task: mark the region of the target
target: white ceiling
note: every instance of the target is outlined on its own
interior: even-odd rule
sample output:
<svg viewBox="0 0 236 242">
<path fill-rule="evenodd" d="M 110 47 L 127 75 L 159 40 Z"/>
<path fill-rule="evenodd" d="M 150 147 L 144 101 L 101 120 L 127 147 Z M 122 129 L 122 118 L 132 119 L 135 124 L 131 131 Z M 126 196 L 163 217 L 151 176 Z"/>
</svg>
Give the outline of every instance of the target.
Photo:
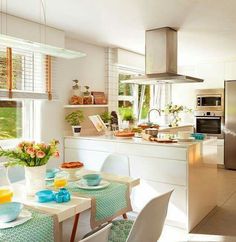
<svg viewBox="0 0 236 242">
<path fill-rule="evenodd" d="M 67 36 L 100 45 L 107 46 L 116 46 L 143 53 L 145 44 L 144 35 L 146 29 L 168 26 L 177 28 L 182 32 L 207 33 L 215 37 L 235 33 L 236 33 L 236 0 L 45 0 L 46 4 L 47 25 L 65 30 Z M 7 5 L 8 13 L 17 16 L 34 21 L 39 22 L 40 18 L 40 0 L 6 0 L 2 0 L 4 12 L 5 8 L 4 3 L 7 1 Z M 197 34 L 195 36 L 197 43 Z"/>
</svg>

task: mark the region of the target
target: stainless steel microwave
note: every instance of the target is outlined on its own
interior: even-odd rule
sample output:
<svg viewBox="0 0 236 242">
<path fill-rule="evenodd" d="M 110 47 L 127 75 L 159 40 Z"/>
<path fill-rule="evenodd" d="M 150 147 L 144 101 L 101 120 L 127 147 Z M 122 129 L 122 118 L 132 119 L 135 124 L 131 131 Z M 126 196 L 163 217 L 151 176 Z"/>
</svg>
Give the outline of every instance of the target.
<svg viewBox="0 0 236 242">
<path fill-rule="evenodd" d="M 223 111 L 224 109 L 224 89 L 200 89 L 196 90 L 196 111 Z"/>
</svg>

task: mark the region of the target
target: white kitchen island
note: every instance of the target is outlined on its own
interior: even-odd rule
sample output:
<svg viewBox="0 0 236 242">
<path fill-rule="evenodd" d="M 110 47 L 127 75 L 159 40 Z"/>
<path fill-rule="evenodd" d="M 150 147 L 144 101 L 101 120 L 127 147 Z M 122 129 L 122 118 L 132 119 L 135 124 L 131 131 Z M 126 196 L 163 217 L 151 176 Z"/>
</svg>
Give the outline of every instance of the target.
<svg viewBox="0 0 236 242">
<path fill-rule="evenodd" d="M 85 165 L 86 169 L 95 170 L 100 170 L 105 159 L 109 154 L 114 153 L 124 154 L 128 156 L 130 161 L 130 173 L 132 177 L 136 177 L 141 179 L 141 184 L 134 191 L 132 195 L 133 205 L 133 209 L 138 212 L 151 198 L 167 191 L 174 189 L 171 199 L 167 219 L 167 224 L 180 227 L 190 231 L 216 206 L 217 162 L 217 139 L 212 139 L 195 142 L 167 144 L 162 144 L 150 142 L 138 139 L 138 140 L 119 139 L 111 137 L 100 136 L 90 137 L 77 137 L 67 136 L 65 139 L 65 161 L 74 161 L 81 160 Z"/>
</svg>

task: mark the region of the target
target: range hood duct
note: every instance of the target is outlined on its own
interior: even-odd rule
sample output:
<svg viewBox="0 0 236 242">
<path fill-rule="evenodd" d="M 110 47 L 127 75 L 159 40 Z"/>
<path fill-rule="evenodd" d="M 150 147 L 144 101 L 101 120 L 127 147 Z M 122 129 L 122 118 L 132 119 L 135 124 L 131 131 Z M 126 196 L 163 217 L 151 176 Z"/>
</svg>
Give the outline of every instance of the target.
<svg viewBox="0 0 236 242">
<path fill-rule="evenodd" d="M 134 77 L 129 80 L 123 81 L 123 83 L 129 83 L 147 85 L 155 84 L 160 83 L 168 83 L 172 84 L 179 83 L 190 83 L 203 82 L 203 79 L 201 79 L 189 76 L 177 74 L 177 31 L 169 27 L 147 30 L 145 38 L 146 40 L 145 53 L 146 51 L 145 60 L 145 76 Z"/>
</svg>

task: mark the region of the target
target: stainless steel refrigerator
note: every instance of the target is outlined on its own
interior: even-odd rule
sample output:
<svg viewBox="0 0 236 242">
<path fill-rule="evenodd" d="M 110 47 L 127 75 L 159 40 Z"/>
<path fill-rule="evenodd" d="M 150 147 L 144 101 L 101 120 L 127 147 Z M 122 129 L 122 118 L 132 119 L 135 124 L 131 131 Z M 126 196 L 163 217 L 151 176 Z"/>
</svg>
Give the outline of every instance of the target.
<svg viewBox="0 0 236 242">
<path fill-rule="evenodd" d="M 236 170 L 236 81 L 225 81 L 225 127 L 224 131 L 225 131 L 224 152 L 224 158 L 225 168 L 228 169 L 232 169 Z"/>
</svg>

